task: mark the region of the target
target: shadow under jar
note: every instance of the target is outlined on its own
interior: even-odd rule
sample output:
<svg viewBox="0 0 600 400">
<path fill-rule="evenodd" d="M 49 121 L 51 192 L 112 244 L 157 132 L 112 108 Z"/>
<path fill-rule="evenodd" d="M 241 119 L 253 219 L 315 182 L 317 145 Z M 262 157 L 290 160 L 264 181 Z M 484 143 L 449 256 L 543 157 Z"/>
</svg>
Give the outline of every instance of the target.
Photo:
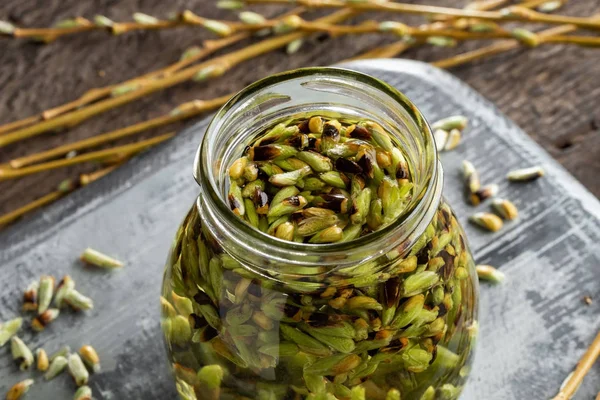
<svg viewBox="0 0 600 400">
<path fill-rule="evenodd" d="M 417 108 L 401 93 L 378 79 L 353 71 L 331 68 L 308 68 L 272 76 L 251 85 L 232 98 L 214 117 L 202 140 L 195 163 L 195 176 L 200 186 L 200 194 L 178 230 L 165 271 L 162 292 L 162 326 L 178 392 L 182 399 L 457 399 L 466 381 L 477 332 L 477 277 L 462 227 L 442 197 L 442 172 L 429 126 Z M 228 169 L 236 159 L 248 153 L 248 144 L 281 122 L 287 125 L 316 115 L 342 122 L 345 126 L 366 120 L 378 123 L 404 155 L 413 186 L 400 214 L 392 221 L 353 240 L 322 244 L 302 243 L 283 240 L 256 229 L 232 212 L 227 196 L 231 184 Z"/>
</svg>

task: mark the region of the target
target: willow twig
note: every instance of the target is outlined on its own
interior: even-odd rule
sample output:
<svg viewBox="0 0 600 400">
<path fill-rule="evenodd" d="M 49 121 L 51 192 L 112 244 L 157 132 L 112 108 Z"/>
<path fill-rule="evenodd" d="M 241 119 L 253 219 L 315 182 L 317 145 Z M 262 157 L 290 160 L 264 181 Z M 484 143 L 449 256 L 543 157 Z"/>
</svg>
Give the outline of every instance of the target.
<svg viewBox="0 0 600 400">
<path fill-rule="evenodd" d="M 26 126 L 37 122 L 41 119 L 41 115 L 37 116 L 33 116 L 29 117 L 2 125 L 0 127 L 0 134 Z"/>
<path fill-rule="evenodd" d="M 68 193 L 64 191 L 60 190 L 56 190 L 17 209 L 0 216 L 0 227 L 14 221 L 18 218 L 27 213 L 53 202 Z"/>
<path fill-rule="evenodd" d="M 527 1 L 521 0 L 523 1 L 519 6 L 532 9 L 549 2 L 551 0 L 531 0 Z M 566 0 L 560 0 L 561 5 L 562 5 L 568 1 Z"/>
<path fill-rule="evenodd" d="M 6 30 L 4 34 L 19 38 L 35 38 L 50 42 L 62 36 L 97 30 L 107 31 L 117 34 L 138 30 L 151 30 L 168 29 L 181 26 L 201 26 L 221 36 L 228 36 L 234 33 L 260 30 L 266 27 L 277 27 L 277 21 L 267 21 L 255 24 L 248 24 L 232 21 L 215 20 L 206 18 L 196 14 L 189 10 L 185 10 L 172 20 L 162 20 L 145 14 L 135 13 L 133 18 L 137 21 L 127 22 L 114 22 L 103 16 L 101 22 L 93 22 L 84 18 L 79 18 L 68 21 L 75 26 L 43 28 L 14 28 Z M 504 0 L 489 0 L 481 6 L 474 6 L 461 9 L 446 7 L 397 3 L 383 3 L 377 2 L 353 3 L 337 0 L 296 0 L 291 2 L 315 8 L 337 8 L 351 7 L 363 11 L 383 11 L 426 15 L 442 20 L 449 17 L 474 18 L 501 22 L 506 21 L 522 21 L 552 24 L 573 23 L 583 28 L 600 29 L 600 24 L 586 18 L 552 15 L 536 12 L 519 6 L 509 7 L 500 11 L 493 12 L 484 10 L 484 8 L 504 3 Z M 290 0 L 247 0 L 246 3 L 282 3 L 289 4 Z M 532 8 L 543 3 L 543 0 L 532 0 L 526 4 L 534 4 Z"/>
<path fill-rule="evenodd" d="M 18 169 L 0 169 L 0 181 L 18 178 L 29 175 L 41 172 L 92 161 L 120 161 L 124 158 L 127 158 L 139 152 L 173 137 L 176 133 L 169 133 L 132 144 L 125 145 L 88 153 L 70 158 L 66 159 L 57 160 Z"/>
<path fill-rule="evenodd" d="M 600 332 L 598 332 L 597 336 L 579 361 L 575 370 L 570 374 L 561 387 L 558 394 L 551 400 L 569 400 L 576 392 L 584 378 L 600 355 Z"/>
<path fill-rule="evenodd" d="M 236 28 L 242 26 L 228 21 L 217 21 L 195 15 L 191 11 L 186 10 L 175 19 L 171 20 L 162 20 L 140 13 L 134 14 L 134 20 L 136 17 L 139 21 L 115 22 L 103 16 L 96 17 L 97 21 L 91 21 L 81 17 L 74 19 L 60 22 L 68 22 L 73 25 L 68 27 L 58 26 L 46 28 L 27 28 L 15 27 L 3 34 L 18 38 L 30 38 L 49 43 L 61 37 L 85 32 L 96 31 L 103 31 L 118 35 L 128 32 L 140 30 L 155 30 L 168 29 L 183 26 L 201 26 L 220 34 L 210 27 L 221 24 L 226 27 L 230 25 L 232 30 L 225 31 L 221 36 L 227 36 Z M 147 21 L 141 21 L 143 19 Z"/>
<path fill-rule="evenodd" d="M 78 181 L 76 180 L 70 180 L 64 181 L 59 185 L 58 189 L 39 198 L 17 209 L 0 216 L 0 227 L 4 226 L 14 221 L 20 217 L 30 212 L 49 204 L 70 193 L 80 186 L 84 186 L 92 182 L 97 180 L 118 168 L 122 164 L 115 164 L 88 174 L 81 174 Z"/>
<path fill-rule="evenodd" d="M 84 32 L 97 31 L 109 32 L 115 35 L 119 35 L 129 32 L 143 30 L 156 30 L 169 29 L 184 26 L 202 27 L 220 36 L 225 37 L 240 32 L 252 32 L 262 28 L 236 21 L 216 20 L 200 16 L 189 10 L 185 10 L 177 15 L 174 19 L 162 20 L 146 14 L 138 13 L 133 14 L 134 21 L 116 22 L 102 16 L 97 16 L 95 22 L 81 17 L 60 22 L 68 22 L 69 27 L 58 26 L 46 28 L 29 28 L 13 27 L 2 32 L 5 35 L 17 38 L 32 38 L 48 43 L 62 37 Z M 271 21 L 272 26 L 277 22 Z"/>
<path fill-rule="evenodd" d="M 95 30 L 107 30 L 107 27 L 96 25 L 90 21 L 84 18 L 79 17 L 72 20 L 70 22 L 76 26 L 64 27 L 42 28 L 20 28 L 16 27 L 9 33 L 4 33 L 19 38 L 30 38 L 47 43 L 51 42 L 62 36 L 74 34 L 76 33 L 87 32 Z"/>
<path fill-rule="evenodd" d="M 71 143 L 63 145 L 41 152 L 14 159 L 9 162 L 10 167 L 17 169 L 22 167 L 62 156 L 72 151 L 78 151 L 89 148 L 98 146 L 102 144 L 120 139 L 151 129 L 163 126 L 194 117 L 204 112 L 215 109 L 225 103 L 233 94 L 230 94 L 205 101 L 197 100 L 182 104 L 175 108 L 171 113 L 109 132 Z"/>
<path fill-rule="evenodd" d="M 401 40 L 396 42 L 378 47 L 362 53 L 356 56 L 350 58 L 344 61 L 374 58 L 390 58 L 398 56 L 398 55 L 420 43 L 413 43 Z M 473 9 L 483 11 L 491 10 L 505 5 L 511 2 L 508 0 L 488 0 L 486 1 L 475 1 L 467 4 L 464 8 L 467 9 Z M 448 28 L 452 26 L 454 19 L 447 18 L 442 22 L 437 21 L 432 23 L 421 24 L 418 28 L 427 30 Z M 532 5 L 533 1 L 538 2 L 547 0 L 534 0 L 527 3 L 520 4 L 522 7 L 531 8 L 536 6 L 538 4 Z"/>
<path fill-rule="evenodd" d="M 107 167 L 90 173 L 84 174 L 80 174 L 79 178 L 79 182 L 82 187 L 105 176 L 118 168 L 123 165 L 123 162 L 119 162 Z"/>
<path fill-rule="evenodd" d="M 308 34 L 304 32 L 294 32 L 287 34 L 267 39 L 232 52 L 184 69 L 162 79 L 150 81 L 133 91 L 111 98 L 94 103 L 86 107 L 57 117 L 47 121 L 43 121 L 31 126 L 8 133 L 0 136 L 0 147 L 59 128 L 76 125 L 94 116 L 128 103 L 155 92 L 165 89 L 194 78 L 198 80 L 207 79 L 221 75 L 237 64 L 281 47 Z M 316 22 L 326 22 L 333 23 L 345 20 L 356 13 L 351 10 L 342 10 L 321 18 Z"/>
<path fill-rule="evenodd" d="M 357 11 L 374 11 L 396 13 L 415 14 L 433 16 L 443 16 L 469 18 L 474 18 L 482 20 L 499 22 L 508 21 L 515 21 L 550 24 L 572 24 L 582 28 L 596 30 L 600 29 L 600 21 L 585 17 L 575 17 L 545 14 L 518 6 L 511 6 L 498 11 L 483 11 L 468 9 L 462 9 L 436 6 L 390 2 L 361 2 L 351 3 L 340 0 L 245 0 L 245 4 L 296 4 L 311 8 L 350 8 Z"/>
<path fill-rule="evenodd" d="M 74 101 L 55 108 L 44 111 L 41 115 L 43 120 L 48 120 L 72 110 L 86 105 L 98 100 L 110 96 L 117 88 L 133 88 L 144 85 L 147 81 L 155 79 L 160 79 L 170 75 L 222 49 L 249 37 L 250 33 L 241 33 L 233 36 L 217 40 L 208 40 L 203 42 L 203 47 L 193 51 L 187 51 L 187 55 L 177 62 L 168 66 L 120 83 L 100 88 L 91 89 L 85 93 L 78 99 Z"/>
<path fill-rule="evenodd" d="M 111 95 L 115 89 L 122 88 L 134 88 L 138 85 L 142 85 L 149 80 L 163 78 L 172 74 L 200 60 L 217 51 L 250 37 L 252 32 L 246 31 L 225 38 L 214 40 L 204 40 L 202 48 L 197 49 L 193 48 L 187 50 L 179 61 L 162 68 L 117 84 L 92 89 L 83 94 L 80 98 L 60 106 L 49 109 L 36 116 L 34 116 L 0 126 L 0 133 L 4 133 L 36 123 L 43 120 L 48 120 L 70 111 L 80 108 L 96 101 L 107 97 Z M 284 18 L 294 15 L 298 15 L 305 11 L 303 7 L 297 7 L 284 13 L 273 21 L 279 21 Z"/>
<path fill-rule="evenodd" d="M 521 42 L 517 40 L 506 40 L 478 49 L 460 54 L 444 59 L 432 62 L 432 65 L 442 68 L 449 68 L 467 63 L 479 59 L 501 53 L 521 47 Z M 537 35 L 542 42 L 553 36 L 558 36 L 570 33 L 578 29 L 575 25 L 567 24 L 538 32 Z M 591 18 L 600 18 L 600 14 L 596 14 Z"/>
<path fill-rule="evenodd" d="M 236 43 L 250 36 L 249 32 L 240 34 L 217 40 L 205 41 L 203 48 L 197 50 L 181 60 L 168 66 L 134 78 L 120 83 L 104 87 L 91 89 L 75 100 L 57 107 L 49 109 L 35 116 L 28 117 L 24 119 L 0 126 L 0 133 L 10 132 L 41 121 L 49 120 L 73 110 L 80 108 L 99 100 L 110 96 L 115 89 L 121 87 L 135 87 L 135 85 L 142 85 L 149 80 L 158 79 L 168 76 L 219 50 Z"/>
<path fill-rule="evenodd" d="M 534 36 L 533 32 L 522 30 L 506 31 L 502 29 L 498 29 L 488 32 L 472 32 L 459 30 L 443 29 L 426 29 L 418 27 L 412 27 L 397 23 L 402 31 L 400 35 L 409 38 L 421 38 L 440 37 L 449 38 L 457 40 L 481 40 L 498 39 L 515 38 L 517 32 L 526 32 Z M 303 21 L 299 24 L 298 29 L 309 31 L 322 32 L 326 32 L 332 34 L 356 34 L 375 33 L 385 31 L 378 22 L 373 21 L 359 25 L 353 26 L 347 26 L 333 25 L 322 23 L 315 23 Z M 546 38 L 545 43 L 567 43 L 585 46 L 600 46 L 600 38 L 587 36 L 568 36 L 558 35 Z"/>
</svg>

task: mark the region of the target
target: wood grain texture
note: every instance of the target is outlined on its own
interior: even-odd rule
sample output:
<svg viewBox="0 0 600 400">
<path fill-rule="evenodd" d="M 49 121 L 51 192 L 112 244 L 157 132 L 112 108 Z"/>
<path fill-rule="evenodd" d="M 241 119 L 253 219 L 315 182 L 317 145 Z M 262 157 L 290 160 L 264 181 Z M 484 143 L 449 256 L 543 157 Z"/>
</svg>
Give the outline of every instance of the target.
<svg viewBox="0 0 600 400">
<path fill-rule="evenodd" d="M 445 194 L 465 228 L 477 262 L 496 265 L 508 275 L 506 284 L 498 286 L 481 285 L 480 301 L 480 337 L 472 375 L 462 400 L 550 399 L 599 330 L 600 301 L 586 307 L 581 296 L 600 294 L 600 202 L 489 102 L 449 74 L 420 63 L 398 60 L 350 64 L 345 66 L 368 73 L 395 85 L 417 104 L 428 119 L 433 120 L 455 112 L 465 113 L 471 121 L 462 144 L 452 152 L 444 153 L 441 158 L 444 171 Z M 75 349 L 86 342 L 94 345 L 102 358 L 103 372 L 90 379 L 97 400 L 120 399 L 174 399 L 173 381 L 168 373 L 159 325 L 158 299 L 163 263 L 176 228 L 198 193 L 191 174 L 194 152 L 207 124 L 206 119 L 167 143 L 135 159 L 109 177 L 80 190 L 24 224 L 17 225 L 0 234 L 0 282 L 4 282 L 0 298 L 0 321 L 19 313 L 22 290 L 41 274 L 72 275 L 79 290 L 93 298 L 97 307 L 84 315 L 66 312 L 39 336 L 25 330 L 22 338 L 34 348 L 43 345 L 50 353 L 66 343 Z M 520 209 L 520 218 L 495 234 L 483 233 L 465 222 L 473 211 L 486 210 L 487 204 L 475 209 L 465 204 L 461 191 L 460 161 L 468 158 L 479 168 L 483 183 L 494 182 L 509 169 L 537 162 L 547 170 L 547 176 L 533 183 L 520 185 L 498 180 L 501 195 L 511 198 Z M 75 258 L 88 245 L 124 260 L 127 266 L 117 271 L 101 271 L 85 267 Z M 51 382 L 33 386 L 30 399 L 69 398 L 75 388 L 68 377 L 62 376 Z M 0 349 L 0 394 L 23 376 L 10 359 L 7 347 Z M 600 387 L 600 363 L 593 367 L 574 399 L 591 400 Z"/>
<path fill-rule="evenodd" d="M 528 133 L 596 195 L 600 196 L 600 108 L 600 51 L 566 46 L 544 46 L 534 50 L 515 50 L 488 60 L 453 69 L 453 73 L 471 85 L 494 103 Z M 199 29 L 181 28 L 159 32 L 138 32 L 116 37 L 96 32 L 65 38 L 46 46 L 19 40 L 0 39 L 0 123 L 26 117 L 71 100 L 91 88 L 119 82 L 176 61 L 185 49 L 211 36 Z M 96 117 L 80 126 L 65 132 L 48 134 L 0 149 L 0 164 L 16 157 L 108 131 L 163 114 L 179 103 L 196 98 L 206 99 L 238 90 L 255 80 L 273 73 L 302 66 L 328 65 L 394 39 L 378 35 L 369 35 L 325 39 L 315 34 L 293 58 L 280 51 L 269 54 L 238 66 L 226 75 L 207 84 L 188 83 L 154 94 L 139 101 Z M 0 5 L 0 18 L 25 26 L 48 26 L 59 20 L 77 15 L 89 17 L 100 13 L 116 20 L 127 20 L 135 10 L 164 17 L 168 12 L 188 8 L 209 17 L 235 19 L 235 13 L 216 9 L 212 0 L 104 0 L 90 1 L 68 0 L 3 0 Z M 94 165 L 87 164 L 34 175 L 15 181 L 0 182 L 0 215 L 53 190 L 60 181 L 94 169 Z M 405 57 L 431 61 L 484 44 L 467 42 L 454 49 L 424 48 L 408 52 Z M 591 15 L 600 11 L 596 0 L 570 1 L 562 12 L 572 15 Z M 146 137 L 191 125 L 192 121 L 144 133 L 137 137 Z M 254 8 L 270 16 L 276 15 L 283 8 L 270 6 Z M 434 3 L 442 5 L 464 6 L 468 0 L 441 0 Z M 418 17 L 392 16 L 405 22 L 418 23 L 423 20 Z M 368 18 L 389 19 L 389 15 L 370 14 Z"/>
</svg>

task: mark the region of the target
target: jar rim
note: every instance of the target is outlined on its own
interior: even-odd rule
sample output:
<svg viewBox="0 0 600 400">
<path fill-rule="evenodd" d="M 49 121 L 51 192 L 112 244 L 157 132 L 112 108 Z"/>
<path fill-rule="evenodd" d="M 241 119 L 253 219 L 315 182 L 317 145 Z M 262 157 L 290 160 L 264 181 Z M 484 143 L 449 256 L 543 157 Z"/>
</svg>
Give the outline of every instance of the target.
<svg viewBox="0 0 600 400">
<path fill-rule="evenodd" d="M 348 249 L 383 240 L 416 216 L 425 214 L 425 210 L 436 207 L 440 200 L 441 176 L 441 166 L 438 161 L 436 148 L 430 127 L 419 109 L 402 93 L 392 86 L 379 79 L 364 73 L 344 68 L 332 67 L 307 67 L 275 74 L 254 82 L 230 98 L 217 112 L 208 126 L 202 141 L 197 151 L 194 163 L 194 176 L 199 185 L 208 193 L 207 200 L 216 207 L 215 214 L 229 226 L 233 226 L 243 235 L 258 239 L 264 243 L 286 251 L 291 255 L 295 253 L 302 254 L 307 251 L 319 254 L 338 253 Z M 219 187 L 209 174 L 201 171 L 211 171 L 211 160 L 206 150 L 208 141 L 216 132 L 217 122 L 232 108 L 250 98 L 260 91 L 287 80 L 310 77 L 317 75 L 354 80 L 371 86 L 388 96 L 404 109 L 415 124 L 422 136 L 426 159 L 431 161 L 426 172 L 426 179 L 419 193 L 415 193 L 410 203 L 402 214 L 390 224 L 379 230 L 346 242 L 329 243 L 321 244 L 299 243 L 280 239 L 254 228 L 233 213 L 220 193 Z"/>
</svg>

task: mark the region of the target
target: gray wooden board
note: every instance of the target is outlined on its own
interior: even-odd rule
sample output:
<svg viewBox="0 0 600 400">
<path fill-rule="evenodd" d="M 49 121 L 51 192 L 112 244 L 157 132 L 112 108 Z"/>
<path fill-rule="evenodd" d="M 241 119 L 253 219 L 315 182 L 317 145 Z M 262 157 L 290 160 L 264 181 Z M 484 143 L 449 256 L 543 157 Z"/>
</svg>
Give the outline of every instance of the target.
<svg viewBox="0 0 600 400">
<path fill-rule="evenodd" d="M 418 62 L 399 60 L 357 62 L 343 66 L 378 76 L 405 92 L 420 108 L 429 121 L 457 113 L 468 115 L 471 122 L 458 149 L 441 155 L 445 173 L 445 193 L 465 227 L 477 261 L 497 266 L 509 276 L 504 286 L 481 285 L 480 318 L 481 331 L 474 370 L 462 399 L 550 399 L 600 329 L 600 203 L 495 107 L 450 74 Z M 19 315 L 23 288 L 42 274 L 72 275 L 79 290 L 94 299 L 95 309 L 79 314 L 66 312 L 40 335 L 25 329 L 20 336 L 33 348 L 43 346 L 49 353 L 68 343 L 73 349 L 87 343 L 93 344 L 102 358 L 103 371 L 89 380 L 96 399 L 175 399 L 174 384 L 169 374 L 159 326 L 158 298 L 164 262 L 174 232 L 198 192 L 192 176 L 192 158 L 206 125 L 206 120 L 182 132 L 173 140 L 137 158 L 108 177 L 78 191 L 54 205 L 0 234 L 0 321 Z M 467 225 L 466 219 L 475 209 L 466 205 L 461 195 L 460 162 L 468 158 L 479 169 L 483 183 L 499 183 L 501 195 L 512 199 L 520 210 L 520 218 L 497 233 L 485 233 Z M 12 384 L 33 374 L 37 381 L 27 398 L 37 399 L 71 399 L 75 384 L 65 375 L 45 384 L 37 373 L 20 373 L 11 360 L 9 346 L 0 349 L 0 393 L 4 393 Z M 76 258 L 88 245 L 126 261 L 126 267 L 117 271 L 101 271 L 82 265 Z M 547 177 L 530 184 L 509 184 L 503 177 L 508 170 L 540 163 L 547 170 Z M 592 399 L 600 389 L 600 362 L 591 369 L 575 399 Z M 584 305 L 581 297 L 587 294 L 596 298 L 591 306 Z M 486 204 L 476 210 L 487 210 Z"/>
</svg>

